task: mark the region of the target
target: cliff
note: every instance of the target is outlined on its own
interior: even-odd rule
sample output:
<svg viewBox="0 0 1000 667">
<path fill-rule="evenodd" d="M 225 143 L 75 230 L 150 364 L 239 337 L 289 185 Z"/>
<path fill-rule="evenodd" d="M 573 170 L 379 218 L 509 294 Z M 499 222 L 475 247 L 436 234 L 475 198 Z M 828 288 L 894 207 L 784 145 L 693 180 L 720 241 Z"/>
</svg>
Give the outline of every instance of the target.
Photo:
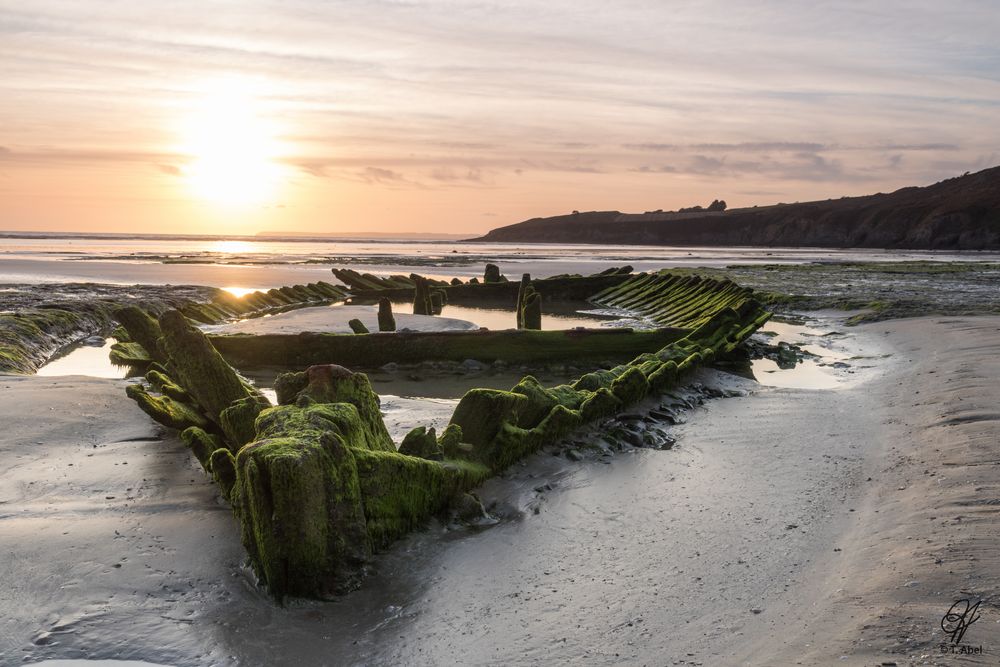
<svg viewBox="0 0 1000 667">
<path fill-rule="evenodd" d="M 810 202 L 737 209 L 724 212 L 625 214 L 618 211 L 599 211 L 533 219 L 493 230 L 475 241 L 506 242 L 732 246 L 806 246 L 968 250 L 1000 249 L 1000 166 L 954 178 L 925 187 L 907 187 L 892 193 Z"/>
</svg>

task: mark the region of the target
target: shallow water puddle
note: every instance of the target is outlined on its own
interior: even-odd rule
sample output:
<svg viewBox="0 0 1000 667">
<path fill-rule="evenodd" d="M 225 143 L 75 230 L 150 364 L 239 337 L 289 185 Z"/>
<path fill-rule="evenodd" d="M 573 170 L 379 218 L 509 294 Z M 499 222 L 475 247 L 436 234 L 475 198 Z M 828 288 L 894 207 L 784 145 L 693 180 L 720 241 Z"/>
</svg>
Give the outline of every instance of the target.
<svg viewBox="0 0 1000 667">
<path fill-rule="evenodd" d="M 781 369 L 774 360 L 764 358 L 752 360 L 752 370 L 754 376 L 760 384 L 775 387 L 809 389 L 835 389 L 842 385 L 843 380 L 824 368 L 818 365 L 816 361 L 809 359 L 799 362 L 794 369 Z"/>
<path fill-rule="evenodd" d="M 793 368 L 782 368 L 775 360 L 767 358 L 755 359 L 751 362 L 752 373 L 760 384 L 773 387 L 807 389 L 834 389 L 844 386 L 848 375 L 853 372 L 844 360 L 850 359 L 855 353 L 842 347 L 843 336 L 833 331 L 827 331 L 809 326 L 771 321 L 764 325 L 756 335 L 764 337 L 771 346 L 783 343 L 796 346 L 804 352 L 816 356 L 798 361 Z"/>
<path fill-rule="evenodd" d="M 59 376 L 78 375 L 102 378 L 120 379 L 128 376 L 129 368 L 125 366 L 119 366 L 112 363 L 109 358 L 110 348 L 116 341 L 111 338 L 107 338 L 102 346 L 94 346 L 80 345 L 62 356 L 51 360 L 38 370 L 37 375 L 42 376 Z"/>
<path fill-rule="evenodd" d="M 542 313 L 542 330 L 570 329 L 576 327 L 586 327 L 591 328 L 619 318 L 594 312 L 587 312 L 585 308 L 593 308 L 590 304 L 580 303 L 579 308 L 569 305 L 544 303 Z M 449 304 L 442 308 L 441 316 L 468 321 L 491 330 L 516 329 L 516 316 L 513 307 L 507 308 L 497 307 L 491 308 Z M 393 311 L 401 313 L 412 312 L 412 302 L 393 302 Z"/>
</svg>

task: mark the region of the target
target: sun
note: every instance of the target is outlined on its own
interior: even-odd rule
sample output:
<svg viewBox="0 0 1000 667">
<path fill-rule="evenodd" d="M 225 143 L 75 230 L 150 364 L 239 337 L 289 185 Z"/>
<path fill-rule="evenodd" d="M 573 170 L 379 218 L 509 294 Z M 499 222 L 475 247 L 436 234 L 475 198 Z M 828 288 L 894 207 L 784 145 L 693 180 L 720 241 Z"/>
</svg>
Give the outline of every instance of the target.
<svg viewBox="0 0 1000 667">
<path fill-rule="evenodd" d="M 248 85 L 233 82 L 221 82 L 206 88 L 181 124 L 182 152 L 190 157 L 190 162 L 182 168 L 182 172 L 193 193 L 204 200 L 225 205 L 250 205 L 267 203 L 277 196 L 282 180 L 282 168 L 278 162 L 279 148 L 277 128 L 263 116 L 261 101 Z"/>
</svg>

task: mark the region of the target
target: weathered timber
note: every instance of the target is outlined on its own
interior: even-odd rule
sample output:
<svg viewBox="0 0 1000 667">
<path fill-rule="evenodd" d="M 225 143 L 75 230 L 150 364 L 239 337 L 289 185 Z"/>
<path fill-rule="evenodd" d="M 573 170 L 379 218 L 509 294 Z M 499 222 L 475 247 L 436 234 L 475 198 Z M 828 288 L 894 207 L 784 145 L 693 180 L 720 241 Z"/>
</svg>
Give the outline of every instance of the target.
<svg viewBox="0 0 1000 667">
<path fill-rule="evenodd" d="M 396 330 L 396 323 L 393 315 L 391 302 L 388 298 L 382 297 L 378 303 L 378 323 L 380 332 L 392 332 Z"/>
<path fill-rule="evenodd" d="M 347 293 L 343 288 L 322 281 L 305 285 L 288 286 L 263 292 L 255 292 L 239 297 L 223 290 L 216 290 L 210 303 L 183 303 L 177 310 L 190 320 L 202 324 L 215 324 L 236 317 L 256 317 L 309 306 L 314 306 L 343 300 Z M 153 314 L 164 312 L 162 308 L 151 310 L 133 305 L 115 309 L 114 316 L 121 326 L 112 333 L 119 341 L 112 346 L 109 356 L 114 363 L 144 368 L 154 361 L 164 363 L 164 355 L 157 347 L 161 333 Z"/>
<path fill-rule="evenodd" d="M 432 315 L 432 304 L 428 284 L 426 280 L 418 276 L 415 281 L 415 287 L 413 291 L 413 314 L 418 315 Z"/>
<path fill-rule="evenodd" d="M 488 476 L 486 467 L 469 461 L 434 461 L 398 453 L 390 441 L 372 437 L 372 433 L 385 430 L 374 393 L 364 376 L 333 365 L 309 368 L 302 390 L 287 397 L 292 402 L 265 411 L 257 420 L 257 440 L 242 448 L 237 456 L 232 494 L 244 544 L 256 573 L 278 600 L 286 596 L 325 597 L 349 590 L 357 585 L 371 554 L 417 526 Z M 324 398 L 349 399 L 344 402 L 317 402 Z M 358 408 L 375 402 L 376 410 Z"/>
<path fill-rule="evenodd" d="M 629 275 L 615 274 L 577 277 L 555 277 L 532 280 L 533 285 L 542 296 L 544 302 L 567 301 L 585 301 L 594 295 L 629 280 Z M 486 284 L 479 282 L 438 286 L 445 293 L 448 303 L 459 305 L 471 305 L 496 304 L 500 307 L 512 308 L 516 306 L 520 282 L 503 282 Z M 381 298 L 388 298 L 395 302 L 412 300 L 414 296 L 414 288 L 387 288 L 383 289 L 351 289 L 351 301 L 355 303 L 374 303 Z"/>
<path fill-rule="evenodd" d="M 529 291 L 525 295 L 521 318 L 523 328 L 527 330 L 541 330 L 541 295 L 529 287 Z"/>
<path fill-rule="evenodd" d="M 501 274 L 500 268 L 494 264 L 488 263 L 485 267 L 483 282 L 487 284 L 503 282 L 505 277 Z"/>
<path fill-rule="evenodd" d="M 333 363 L 360 368 L 376 368 L 387 363 L 416 363 L 427 360 L 462 361 L 470 358 L 489 363 L 499 360 L 528 363 L 579 359 L 610 360 L 630 358 L 636 350 L 655 349 L 684 336 L 687 330 L 674 328 L 640 331 L 607 328 L 554 331 L 504 330 L 374 333 L 366 335 L 325 333 L 246 335 L 208 335 L 212 343 L 229 362 L 239 367 L 276 366 L 301 369 L 311 365 Z"/>
<path fill-rule="evenodd" d="M 523 324 L 523 309 L 527 290 L 530 286 L 531 280 L 530 274 L 524 273 L 519 284 L 515 309 L 516 313 L 516 328 L 521 329 L 525 328 Z"/>
</svg>

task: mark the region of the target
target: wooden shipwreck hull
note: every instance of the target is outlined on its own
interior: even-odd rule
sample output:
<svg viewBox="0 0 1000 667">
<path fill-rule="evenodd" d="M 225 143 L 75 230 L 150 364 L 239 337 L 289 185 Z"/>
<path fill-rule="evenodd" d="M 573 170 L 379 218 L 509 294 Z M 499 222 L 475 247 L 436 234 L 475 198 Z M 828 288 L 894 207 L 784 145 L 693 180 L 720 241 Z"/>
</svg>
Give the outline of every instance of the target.
<svg viewBox="0 0 1000 667">
<path fill-rule="evenodd" d="M 771 316 L 746 289 L 730 282 L 651 274 L 617 274 L 599 291 L 589 295 L 594 303 L 631 309 L 664 327 L 654 331 L 522 331 L 451 334 L 389 334 L 207 337 L 179 311 L 169 311 L 157 318 L 123 317 L 133 341 L 142 340 L 153 363 L 143 383 L 129 386 L 128 394 L 152 417 L 178 431 L 232 505 L 252 567 L 273 596 L 328 597 L 356 587 L 372 554 L 446 509 L 478 502 L 468 492 L 516 461 L 588 424 L 671 388 L 698 366 L 728 355 Z M 378 399 L 365 375 L 343 367 L 435 358 L 502 358 L 516 362 L 533 355 L 606 355 L 610 349 L 633 358 L 612 368 L 587 373 L 568 384 L 547 388 L 528 375 L 508 391 L 475 388 L 464 395 L 442 434 L 418 424 L 396 448 L 383 422 Z M 271 405 L 226 362 L 266 362 L 307 369 L 279 376 L 276 386 L 278 405 Z"/>
</svg>

